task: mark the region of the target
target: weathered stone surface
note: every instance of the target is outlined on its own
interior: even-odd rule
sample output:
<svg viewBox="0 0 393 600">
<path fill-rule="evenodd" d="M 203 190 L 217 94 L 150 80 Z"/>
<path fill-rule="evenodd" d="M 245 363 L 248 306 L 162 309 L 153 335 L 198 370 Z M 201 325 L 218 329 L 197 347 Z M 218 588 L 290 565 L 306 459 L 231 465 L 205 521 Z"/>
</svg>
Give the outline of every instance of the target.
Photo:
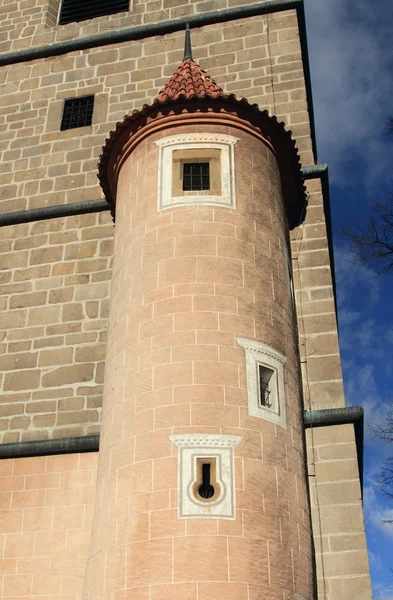
<svg viewBox="0 0 393 600">
<path fill-rule="evenodd" d="M 76 365 L 68 367 L 60 367 L 42 377 L 42 385 L 45 387 L 49 387 L 61 385 L 65 385 L 71 383 L 91 381 L 93 379 L 94 369 L 94 365 L 90 364 L 85 364 L 81 365 Z"/>
</svg>

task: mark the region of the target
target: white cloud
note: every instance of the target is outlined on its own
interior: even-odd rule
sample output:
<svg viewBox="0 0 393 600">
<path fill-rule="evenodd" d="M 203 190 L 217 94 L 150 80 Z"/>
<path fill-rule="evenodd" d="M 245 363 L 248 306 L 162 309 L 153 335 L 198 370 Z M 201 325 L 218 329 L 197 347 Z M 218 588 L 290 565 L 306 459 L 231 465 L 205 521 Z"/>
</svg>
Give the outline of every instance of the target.
<svg viewBox="0 0 393 600">
<path fill-rule="evenodd" d="M 393 523 L 387 523 L 386 521 L 393 521 L 393 506 L 383 504 L 378 498 L 373 485 L 367 485 L 364 489 L 364 511 L 366 520 L 371 528 L 393 540 Z"/>
<path fill-rule="evenodd" d="M 392 77 L 393 51 L 391 44 L 391 7 L 389 2 L 360 0 L 355 3 L 350 0 L 306 0 L 306 14 L 319 154 L 319 160 L 329 162 L 331 181 L 341 186 L 347 182 L 347 167 L 356 166 L 361 168 L 360 175 L 370 189 L 377 180 L 390 178 L 393 155 L 393 145 L 384 132 L 388 118 L 392 113 L 393 81 Z"/>
<path fill-rule="evenodd" d="M 388 404 L 380 397 L 374 373 L 374 368 L 372 364 L 368 364 L 361 366 L 351 360 L 344 362 L 345 378 L 345 387 L 347 403 L 349 405 L 357 406 L 361 405 L 364 410 L 366 424 L 371 423 L 382 424 L 386 422 L 386 417 L 388 409 Z"/>
<path fill-rule="evenodd" d="M 361 365 L 357 362 L 353 360 L 345 360 L 343 363 L 346 403 L 349 406 L 360 406 L 364 409 L 365 437 L 365 442 L 368 452 L 372 450 L 377 451 L 379 456 L 376 466 L 376 475 L 385 459 L 393 454 L 393 449 L 391 445 L 383 443 L 380 439 L 375 437 L 369 426 L 375 425 L 386 426 L 388 414 L 391 406 L 387 398 L 381 390 L 378 383 L 378 379 L 375 373 L 375 365 L 368 363 Z"/>
<path fill-rule="evenodd" d="M 336 277 L 338 293 L 340 343 L 342 358 L 347 403 L 351 405 L 361 405 L 365 410 L 365 424 L 386 422 L 389 392 L 381 379 L 381 368 L 387 376 L 392 369 L 392 362 L 388 344 L 393 341 L 393 337 L 386 329 L 385 323 L 378 320 L 382 298 L 381 287 L 381 279 L 366 265 L 352 263 L 348 247 L 340 246 L 335 249 L 336 265 Z"/>
<path fill-rule="evenodd" d="M 379 571 L 383 569 L 382 560 L 380 554 L 376 554 L 370 551 L 369 552 L 368 554 L 370 563 L 370 567 Z"/>
<path fill-rule="evenodd" d="M 367 300 L 368 304 L 376 304 L 380 299 L 380 281 L 378 276 L 372 270 L 362 263 L 354 263 L 352 255 L 348 246 L 335 246 L 334 254 L 335 258 L 335 269 L 338 297 L 338 302 L 340 309 L 339 315 L 341 318 L 341 307 L 347 305 L 353 305 L 353 298 L 360 292 Z M 363 314 L 358 312 L 359 317 Z"/>
<path fill-rule="evenodd" d="M 389 329 L 386 333 L 386 339 L 389 343 L 393 343 L 393 329 Z"/>
</svg>

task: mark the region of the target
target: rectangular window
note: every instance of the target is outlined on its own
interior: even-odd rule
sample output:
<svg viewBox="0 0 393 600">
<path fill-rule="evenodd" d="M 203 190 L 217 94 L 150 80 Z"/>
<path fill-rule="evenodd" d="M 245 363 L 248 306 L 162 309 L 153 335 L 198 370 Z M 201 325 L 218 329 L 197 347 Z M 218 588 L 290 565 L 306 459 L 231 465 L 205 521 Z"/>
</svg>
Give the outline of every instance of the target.
<svg viewBox="0 0 393 600">
<path fill-rule="evenodd" d="M 83 97 L 75 98 L 65 100 L 62 120 L 61 125 L 61 131 L 76 128 L 88 126 L 92 124 L 92 119 L 94 104 L 94 96 L 87 96 Z"/>
<path fill-rule="evenodd" d="M 155 142 L 159 149 L 158 172 L 159 176 L 158 189 L 158 211 L 179 206 L 200 206 L 204 205 L 223 206 L 236 209 L 235 192 L 235 168 L 234 147 L 239 139 L 232 136 L 221 134 L 199 133 L 181 134 L 164 137 Z"/>
<path fill-rule="evenodd" d="M 209 163 L 183 163 L 183 191 L 195 191 L 210 190 L 210 174 Z"/>
<path fill-rule="evenodd" d="M 272 404 L 271 391 L 272 393 L 271 382 L 272 376 L 274 375 L 274 371 L 262 365 L 258 365 L 259 373 L 259 399 L 260 405 L 267 408 L 271 408 Z"/>
<path fill-rule="evenodd" d="M 258 341 L 241 338 L 237 338 L 237 342 L 239 346 L 244 348 L 246 360 L 247 389 L 248 401 L 248 412 L 250 416 L 264 419 L 286 428 L 286 407 L 284 389 L 284 365 L 286 361 L 286 357 L 276 350 Z"/>
<path fill-rule="evenodd" d="M 73 22 L 77 22 L 98 17 L 112 14 L 129 10 L 129 0 L 63 0 L 62 2 L 59 20 L 59 25 L 64 25 Z"/>
</svg>

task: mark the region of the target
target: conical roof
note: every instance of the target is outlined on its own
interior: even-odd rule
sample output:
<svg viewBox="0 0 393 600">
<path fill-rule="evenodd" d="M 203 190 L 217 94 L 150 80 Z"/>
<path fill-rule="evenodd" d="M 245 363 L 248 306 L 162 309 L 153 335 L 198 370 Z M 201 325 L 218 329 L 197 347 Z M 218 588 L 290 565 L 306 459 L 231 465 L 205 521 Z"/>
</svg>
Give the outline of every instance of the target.
<svg viewBox="0 0 393 600">
<path fill-rule="evenodd" d="M 100 160 L 98 178 L 114 217 L 115 213 L 117 179 L 121 166 L 137 142 L 150 132 L 164 128 L 170 124 L 186 122 L 187 115 L 205 120 L 214 119 L 218 122 L 248 128 L 261 137 L 274 153 L 280 170 L 283 194 L 287 208 L 288 221 L 291 228 L 300 224 L 304 218 L 307 203 L 298 152 L 290 131 L 285 129 L 284 123 L 278 122 L 275 116 L 270 116 L 266 110 L 261 111 L 256 104 L 250 105 L 245 98 L 239 99 L 233 94 L 227 94 L 215 82 L 192 58 L 189 26 L 187 26 L 183 61 L 151 105 L 144 105 L 141 110 L 134 110 L 131 115 L 126 115 L 123 121 L 116 123 L 115 129 L 106 140 Z"/>
<path fill-rule="evenodd" d="M 161 103 L 165 103 L 168 101 L 187 100 L 195 98 L 202 99 L 209 97 L 214 98 L 225 97 L 224 91 L 192 58 L 185 58 L 166 85 L 160 92 L 154 101 Z"/>
<path fill-rule="evenodd" d="M 155 102 L 164 104 L 171 101 L 197 99 L 203 99 L 207 97 L 214 98 L 225 97 L 223 90 L 193 59 L 192 54 L 190 28 L 188 23 L 186 27 L 184 53 L 183 61 L 168 82 L 155 99 Z"/>
</svg>

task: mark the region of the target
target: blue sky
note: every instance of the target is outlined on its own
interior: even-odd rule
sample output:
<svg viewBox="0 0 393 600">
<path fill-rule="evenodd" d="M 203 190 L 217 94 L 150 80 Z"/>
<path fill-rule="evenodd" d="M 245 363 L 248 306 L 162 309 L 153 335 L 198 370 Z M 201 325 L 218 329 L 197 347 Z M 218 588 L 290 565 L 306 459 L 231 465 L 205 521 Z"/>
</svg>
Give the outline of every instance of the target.
<svg viewBox="0 0 393 600">
<path fill-rule="evenodd" d="M 383 421 L 386 415 L 388 398 L 393 399 L 393 315 L 392 311 L 393 275 L 378 277 L 369 266 L 352 264 L 346 236 L 340 231 L 344 225 L 367 218 L 371 204 L 385 199 L 388 190 L 393 192 L 393 136 L 385 134 L 388 116 L 393 116 L 393 46 L 392 41 L 393 3 L 389 0 L 305 0 L 319 162 L 327 162 L 329 166 L 341 349 L 347 404 L 362 405 L 365 410 L 365 423 Z M 393 503 L 384 498 L 375 486 L 379 468 L 385 458 L 393 453 L 393 448 L 373 439 L 366 430 L 365 445 L 364 502 L 374 600 L 393 600 L 393 524 L 383 524 L 384 519 L 393 519 Z"/>
</svg>

